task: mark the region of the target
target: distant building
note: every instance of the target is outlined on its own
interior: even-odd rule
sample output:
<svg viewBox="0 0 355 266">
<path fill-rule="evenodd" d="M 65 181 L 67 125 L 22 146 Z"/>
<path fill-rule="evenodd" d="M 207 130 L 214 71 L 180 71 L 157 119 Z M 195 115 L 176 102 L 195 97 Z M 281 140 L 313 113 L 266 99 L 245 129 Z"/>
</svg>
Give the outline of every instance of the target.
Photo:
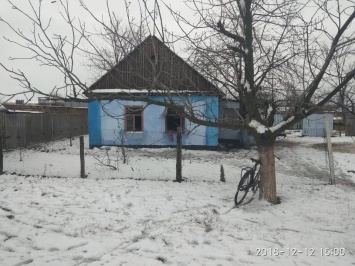
<svg viewBox="0 0 355 266">
<path fill-rule="evenodd" d="M 23 105 L 24 104 L 24 100 L 16 100 L 16 104 Z"/>
<path fill-rule="evenodd" d="M 355 136 L 355 115 L 350 113 L 349 112 L 346 116 L 345 131 L 346 136 Z"/>
<path fill-rule="evenodd" d="M 8 111 L 13 112 L 30 112 L 53 113 L 69 113 L 80 114 L 87 113 L 87 103 L 67 102 L 61 99 L 53 99 L 46 97 L 38 97 L 38 103 L 27 103 L 25 104 L 23 100 L 18 100 L 14 103 L 7 103 L 3 105 Z"/>
<path fill-rule="evenodd" d="M 326 130 L 324 114 L 313 114 L 303 119 L 303 127 L 302 134 L 303 136 L 316 137 L 325 137 L 326 135 Z M 330 132 L 334 131 L 333 130 L 333 122 L 334 118 L 332 114 L 328 114 L 329 124 L 330 128 Z"/>
</svg>

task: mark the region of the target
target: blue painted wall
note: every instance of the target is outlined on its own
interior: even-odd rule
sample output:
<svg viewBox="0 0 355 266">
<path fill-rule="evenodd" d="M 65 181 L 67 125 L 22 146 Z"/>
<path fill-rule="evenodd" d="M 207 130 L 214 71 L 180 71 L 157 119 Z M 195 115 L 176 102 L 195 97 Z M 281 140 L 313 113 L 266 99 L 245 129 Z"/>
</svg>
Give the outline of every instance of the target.
<svg viewBox="0 0 355 266">
<path fill-rule="evenodd" d="M 165 107 L 154 105 L 147 105 L 146 102 L 114 100 L 110 101 L 93 102 L 89 104 L 89 141 L 91 146 L 108 145 L 156 145 L 167 146 L 176 144 L 176 134 L 173 135 L 173 140 L 169 139 L 168 135 L 165 131 Z M 186 119 L 185 122 L 185 131 L 182 138 L 182 145 L 218 146 L 218 129 L 213 127 L 200 126 L 193 123 Z M 183 105 L 182 101 L 189 101 L 193 108 L 196 115 L 201 114 L 211 121 L 215 121 L 218 116 L 218 97 L 192 96 L 182 100 L 178 97 L 172 98 L 176 103 Z M 124 111 L 126 105 L 140 105 L 145 107 L 143 115 L 143 132 L 124 132 Z M 163 101 L 163 97 L 159 96 L 150 96 L 155 100 Z"/>
<path fill-rule="evenodd" d="M 215 122 L 218 117 L 218 98 L 216 97 L 211 97 L 206 99 L 206 117 L 208 121 Z M 217 146 L 218 144 L 218 128 L 216 127 L 207 127 L 206 130 L 206 145 L 209 146 Z"/>
<path fill-rule="evenodd" d="M 88 113 L 89 141 L 89 145 L 91 145 L 96 146 L 101 145 L 101 106 L 99 102 L 97 101 L 93 101 L 88 104 Z"/>
</svg>

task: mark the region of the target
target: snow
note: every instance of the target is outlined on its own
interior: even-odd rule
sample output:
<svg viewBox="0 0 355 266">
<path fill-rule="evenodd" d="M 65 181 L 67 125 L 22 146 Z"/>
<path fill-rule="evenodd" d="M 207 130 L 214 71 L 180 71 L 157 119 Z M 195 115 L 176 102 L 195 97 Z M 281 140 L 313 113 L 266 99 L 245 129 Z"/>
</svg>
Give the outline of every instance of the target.
<svg viewBox="0 0 355 266">
<path fill-rule="evenodd" d="M 247 92 L 251 92 L 250 83 L 249 85 L 248 81 L 246 81 L 245 86 L 247 90 Z"/>
<path fill-rule="evenodd" d="M 291 116 L 290 118 L 285 121 L 282 121 L 276 125 L 275 125 L 272 127 L 268 129 L 272 132 L 273 132 L 277 130 L 281 127 L 287 124 L 288 123 L 290 123 L 294 118 L 294 116 Z"/>
<path fill-rule="evenodd" d="M 100 89 L 92 90 L 93 93 L 98 94 L 115 94 L 119 93 L 128 94 L 134 94 L 151 93 L 151 91 L 150 90 L 142 89 L 124 89 L 117 88 L 113 89 Z M 162 93 L 170 93 L 174 94 L 181 93 L 196 93 L 196 91 L 192 91 L 183 90 L 179 91 L 175 90 L 173 91 L 161 89 L 162 90 L 154 90 L 153 94 Z"/>
<path fill-rule="evenodd" d="M 11 109 L 13 110 L 8 110 L 8 112 L 13 113 L 29 113 L 36 114 L 40 114 L 45 113 L 40 111 L 35 111 L 21 110 Z"/>
<path fill-rule="evenodd" d="M 147 90 L 141 89 L 143 90 L 131 89 L 121 89 L 118 88 L 114 89 L 100 89 L 92 90 L 92 92 L 97 93 L 107 94 L 108 93 L 112 94 L 119 93 L 146 93 L 150 92 Z"/>
<path fill-rule="evenodd" d="M 268 105 L 267 113 L 266 118 L 269 118 L 273 110 L 272 105 Z"/>
<path fill-rule="evenodd" d="M 250 121 L 249 126 L 255 129 L 259 134 L 263 134 L 267 131 L 267 127 L 266 127 L 257 121 L 255 120 L 251 120 L 251 123 Z"/>
<path fill-rule="evenodd" d="M 8 111 L 6 107 L 4 107 L 1 103 L 0 106 L 0 112 L 4 112 Z"/>
<path fill-rule="evenodd" d="M 259 122 L 255 120 L 251 120 L 251 121 L 249 124 L 250 127 L 255 129 L 259 134 L 264 134 L 267 130 L 271 130 L 269 131 L 273 132 L 277 130 L 281 127 L 290 122 L 294 119 L 294 116 L 291 116 L 288 120 L 284 121 L 282 121 L 279 123 L 269 128 L 263 125 Z M 268 111 L 269 113 L 269 108 Z"/>
<path fill-rule="evenodd" d="M 355 260 L 355 195 L 354 191 L 355 173 L 346 172 L 354 169 L 355 154 L 334 152 L 337 180 L 337 186 L 329 185 L 323 151 L 311 147 L 316 144 L 322 144 L 323 138 L 300 138 L 294 133 L 286 138 L 278 140 L 276 154 L 282 160 L 276 160 L 277 174 L 277 188 L 282 204 L 274 205 L 255 199 L 248 204 L 234 208 L 233 199 L 242 166 L 251 164 L 248 158 L 256 156 L 256 150 L 235 150 L 228 153 L 219 151 L 183 151 L 183 176 L 188 180 L 180 184 L 173 182 L 175 171 L 174 149 L 128 149 L 128 164 L 123 164 L 120 158 L 115 157 L 117 148 L 85 150 L 87 179 L 79 179 L 79 139 L 75 139 L 71 148 L 68 139 L 26 149 L 10 151 L 4 154 L 4 166 L 6 173 L 0 177 L 0 265 L 150 265 L 313 265 L 351 265 Z M 117 172 L 100 164 L 94 157 L 101 158 L 108 151 L 112 163 L 119 158 Z M 345 256 L 324 256 L 325 248 L 344 248 Z M 340 145 L 355 145 L 350 137 L 338 137 L 331 140 Z M 226 183 L 219 182 L 219 172 L 221 163 L 225 169 Z M 313 248 L 314 254 L 309 256 Z"/>
<path fill-rule="evenodd" d="M 245 1 L 244 0 L 240 0 L 241 12 L 245 13 L 246 12 L 246 8 Z"/>
</svg>

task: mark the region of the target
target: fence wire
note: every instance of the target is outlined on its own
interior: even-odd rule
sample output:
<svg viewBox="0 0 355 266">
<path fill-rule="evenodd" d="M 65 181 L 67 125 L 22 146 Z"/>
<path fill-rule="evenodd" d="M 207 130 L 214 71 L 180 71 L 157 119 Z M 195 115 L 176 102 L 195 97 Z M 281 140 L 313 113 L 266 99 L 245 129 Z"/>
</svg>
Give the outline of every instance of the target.
<svg viewBox="0 0 355 266">
<path fill-rule="evenodd" d="M 176 148 L 141 148 L 137 149 L 113 146 L 104 146 L 99 148 L 89 149 L 87 135 L 85 141 L 86 149 L 85 162 L 88 178 L 101 179 L 126 179 L 172 181 L 176 179 Z M 330 180 L 327 146 L 325 138 L 321 137 L 302 137 L 299 132 L 288 132 L 285 137 L 279 137 L 275 143 L 275 159 L 277 184 L 290 186 L 295 185 L 316 185 L 329 184 Z M 12 151 L 5 154 L 4 170 L 10 173 L 35 176 L 77 178 L 80 172 L 79 153 L 79 141 L 77 137 L 73 142 L 73 146 L 69 146 L 69 140 L 58 141 L 45 144 L 40 144 L 31 148 Z M 225 181 L 233 186 L 237 186 L 241 176 L 241 168 L 253 165 L 249 158 L 258 158 L 256 147 L 252 146 L 247 149 L 238 148 L 238 149 L 210 151 L 204 150 L 182 150 L 182 177 L 189 182 L 220 182 L 222 165 Z M 344 167 L 340 162 L 342 157 L 336 158 L 335 169 L 337 178 L 347 179 L 350 175 Z M 348 142 L 342 146 L 349 146 Z"/>
</svg>

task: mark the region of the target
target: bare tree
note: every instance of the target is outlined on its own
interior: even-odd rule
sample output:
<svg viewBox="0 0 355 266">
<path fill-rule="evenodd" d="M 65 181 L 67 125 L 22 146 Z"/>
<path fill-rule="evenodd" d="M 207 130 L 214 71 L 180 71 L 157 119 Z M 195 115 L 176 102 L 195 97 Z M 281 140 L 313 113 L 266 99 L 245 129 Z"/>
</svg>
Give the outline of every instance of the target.
<svg viewBox="0 0 355 266">
<path fill-rule="evenodd" d="M 32 8 L 31 14 L 25 12 L 10 2 L 14 9 L 31 21 L 34 30 L 27 34 L 3 20 L 19 37 L 18 41 L 7 39 L 14 44 L 21 46 L 31 54 L 30 58 L 61 71 L 65 83 L 52 89 L 64 91 L 67 99 L 88 100 L 108 100 L 117 99 L 134 100 L 174 108 L 192 122 L 202 125 L 235 129 L 244 129 L 250 131 L 255 138 L 262 165 L 262 186 L 259 197 L 273 203 L 277 203 L 274 151 L 274 143 L 278 134 L 309 115 L 319 110 L 351 82 L 355 75 L 354 65 L 346 65 L 340 79 L 333 79 L 333 85 L 329 86 L 331 77 L 336 77 L 340 74 L 333 71 L 334 63 L 347 56 L 339 51 L 347 48 L 353 53 L 355 11 L 353 0 L 344 1 L 310 0 L 306 1 L 280 0 L 265 1 L 261 0 L 193 0 L 185 1 L 188 7 L 194 11 L 198 19 L 193 21 L 162 1 L 153 1 L 153 7 L 148 7 L 148 0 L 137 0 L 141 9 L 140 17 L 135 20 L 130 15 L 128 2 L 126 2 L 128 25 L 136 25 L 134 29 L 124 27 L 124 31 L 119 31 L 121 20 L 110 12 L 108 21 L 96 18 L 80 0 L 83 7 L 103 29 L 97 36 L 104 34 L 107 38 L 109 45 L 100 46 L 93 38 L 85 24 L 72 18 L 67 1 L 60 0 L 62 15 L 70 34 L 64 36 L 56 34 L 51 35 L 49 29 L 50 23 L 41 17 L 41 0 L 37 9 L 29 2 Z M 194 84 L 187 74 L 180 80 L 175 81 L 173 73 L 167 73 L 162 65 L 170 63 L 151 55 L 147 57 L 152 70 L 149 74 L 139 78 L 150 86 L 145 86 L 146 92 L 139 94 L 118 94 L 113 92 L 101 97 L 92 93 L 86 83 L 79 78 L 74 67 L 76 52 L 85 53 L 94 63 L 97 57 L 103 69 L 111 66 L 140 41 L 135 32 L 146 33 L 143 27 L 156 35 L 173 50 L 175 40 L 183 40 L 187 44 L 191 63 L 212 82 L 219 88 L 220 95 L 241 100 L 240 119 L 233 123 L 205 116 L 195 111 L 194 105 L 184 93 L 179 94 L 175 87 L 179 84 Z M 1 64 L 23 87 L 25 93 L 48 95 L 45 91 L 34 87 L 23 71 L 10 69 Z M 161 12 L 162 7 L 167 8 L 182 32 L 179 36 L 168 33 Z M 151 92 L 162 92 L 167 96 L 163 101 L 150 98 Z M 273 125 L 275 112 L 282 112 L 284 119 L 280 124 Z M 173 94 L 180 97 L 179 102 L 173 101 Z M 106 51 L 106 47 L 111 47 L 111 52 Z M 200 90 L 201 95 L 208 92 Z M 126 33 L 126 29 L 130 29 L 131 33 Z"/>
<path fill-rule="evenodd" d="M 94 15 L 90 9 L 82 1 L 81 3 L 83 8 L 97 24 L 99 28 L 92 31 L 85 30 L 85 24 L 79 24 L 80 30 L 81 32 L 86 31 L 84 38 L 88 45 L 83 49 L 83 53 L 87 60 L 83 64 L 87 64 L 88 68 L 97 72 L 97 74 L 94 78 L 94 81 L 101 76 L 101 74 L 111 69 L 120 61 L 131 52 L 133 48 L 140 44 L 148 34 L 147 26 L 141 22 L 137 25 L 133 19 L 129 19 L 127 23 L 115 13 L 111 9 L 106 1 L 107 13 L 107 20 L 100 19 Z M 101 45 L 96 45 L 98 40 Z"/>
<path fill-rule="evenodd" d="M 355 67 L 355 50 L 353 45 L 348 45 L 341 48 L 336 51 L 334 58 L 332 57 L 333 63 L 329 72 L 329 84 L 334 87 L 342 81 L 345 77 L 347 73 L 350 69 Z M 344 123 L 345 122 L 347 113 L 354 113 L 355 99 L 355 80 L 351 80 L 349 83 L 342 87 L 338 94 L 336 98 L 331 100 L 330 103 L 334 104 L 338 109 L 340 108 Z"/>
<path fill-rule="evenodd" d="M 355 76 L 355 67 L 353 63 L 342 64 L 342 73 L 338 73 L 333 70 L 339 60 L 345 61 L 354 51 L 354 31 L 352 23 L 355 17 L 354 1 L 301 1 L 284 0 L 280 1 L 243 0 L 233 1 L 195 1 L 189 1 L 193 10 L 199 14 L 200 20 L 196 24 L 170 9 L 183 31 L 186 25 L 196 29 L 193 33 L 187 32 L 182 36 L 189 44 L 195 56 L 193 62 L 200 70 L 223 88 L 231 98 L 241 99 L 243 118 L 234 126 L 248 129 L 254 135 L 262 163 L 262 188 L 259 196 L 271 202 L 277 202 L 274 153 L 274 142 L 279 133 L 311 114 L 318 111 L 333 97 L 346 88 Z M 275 112 L 283 113 L 284 121 L 273 126 Z M 341 53 L 346 49 L 347 53 Z M 333 82 L 330 86 L 330 78 Z"/>
</svg>

